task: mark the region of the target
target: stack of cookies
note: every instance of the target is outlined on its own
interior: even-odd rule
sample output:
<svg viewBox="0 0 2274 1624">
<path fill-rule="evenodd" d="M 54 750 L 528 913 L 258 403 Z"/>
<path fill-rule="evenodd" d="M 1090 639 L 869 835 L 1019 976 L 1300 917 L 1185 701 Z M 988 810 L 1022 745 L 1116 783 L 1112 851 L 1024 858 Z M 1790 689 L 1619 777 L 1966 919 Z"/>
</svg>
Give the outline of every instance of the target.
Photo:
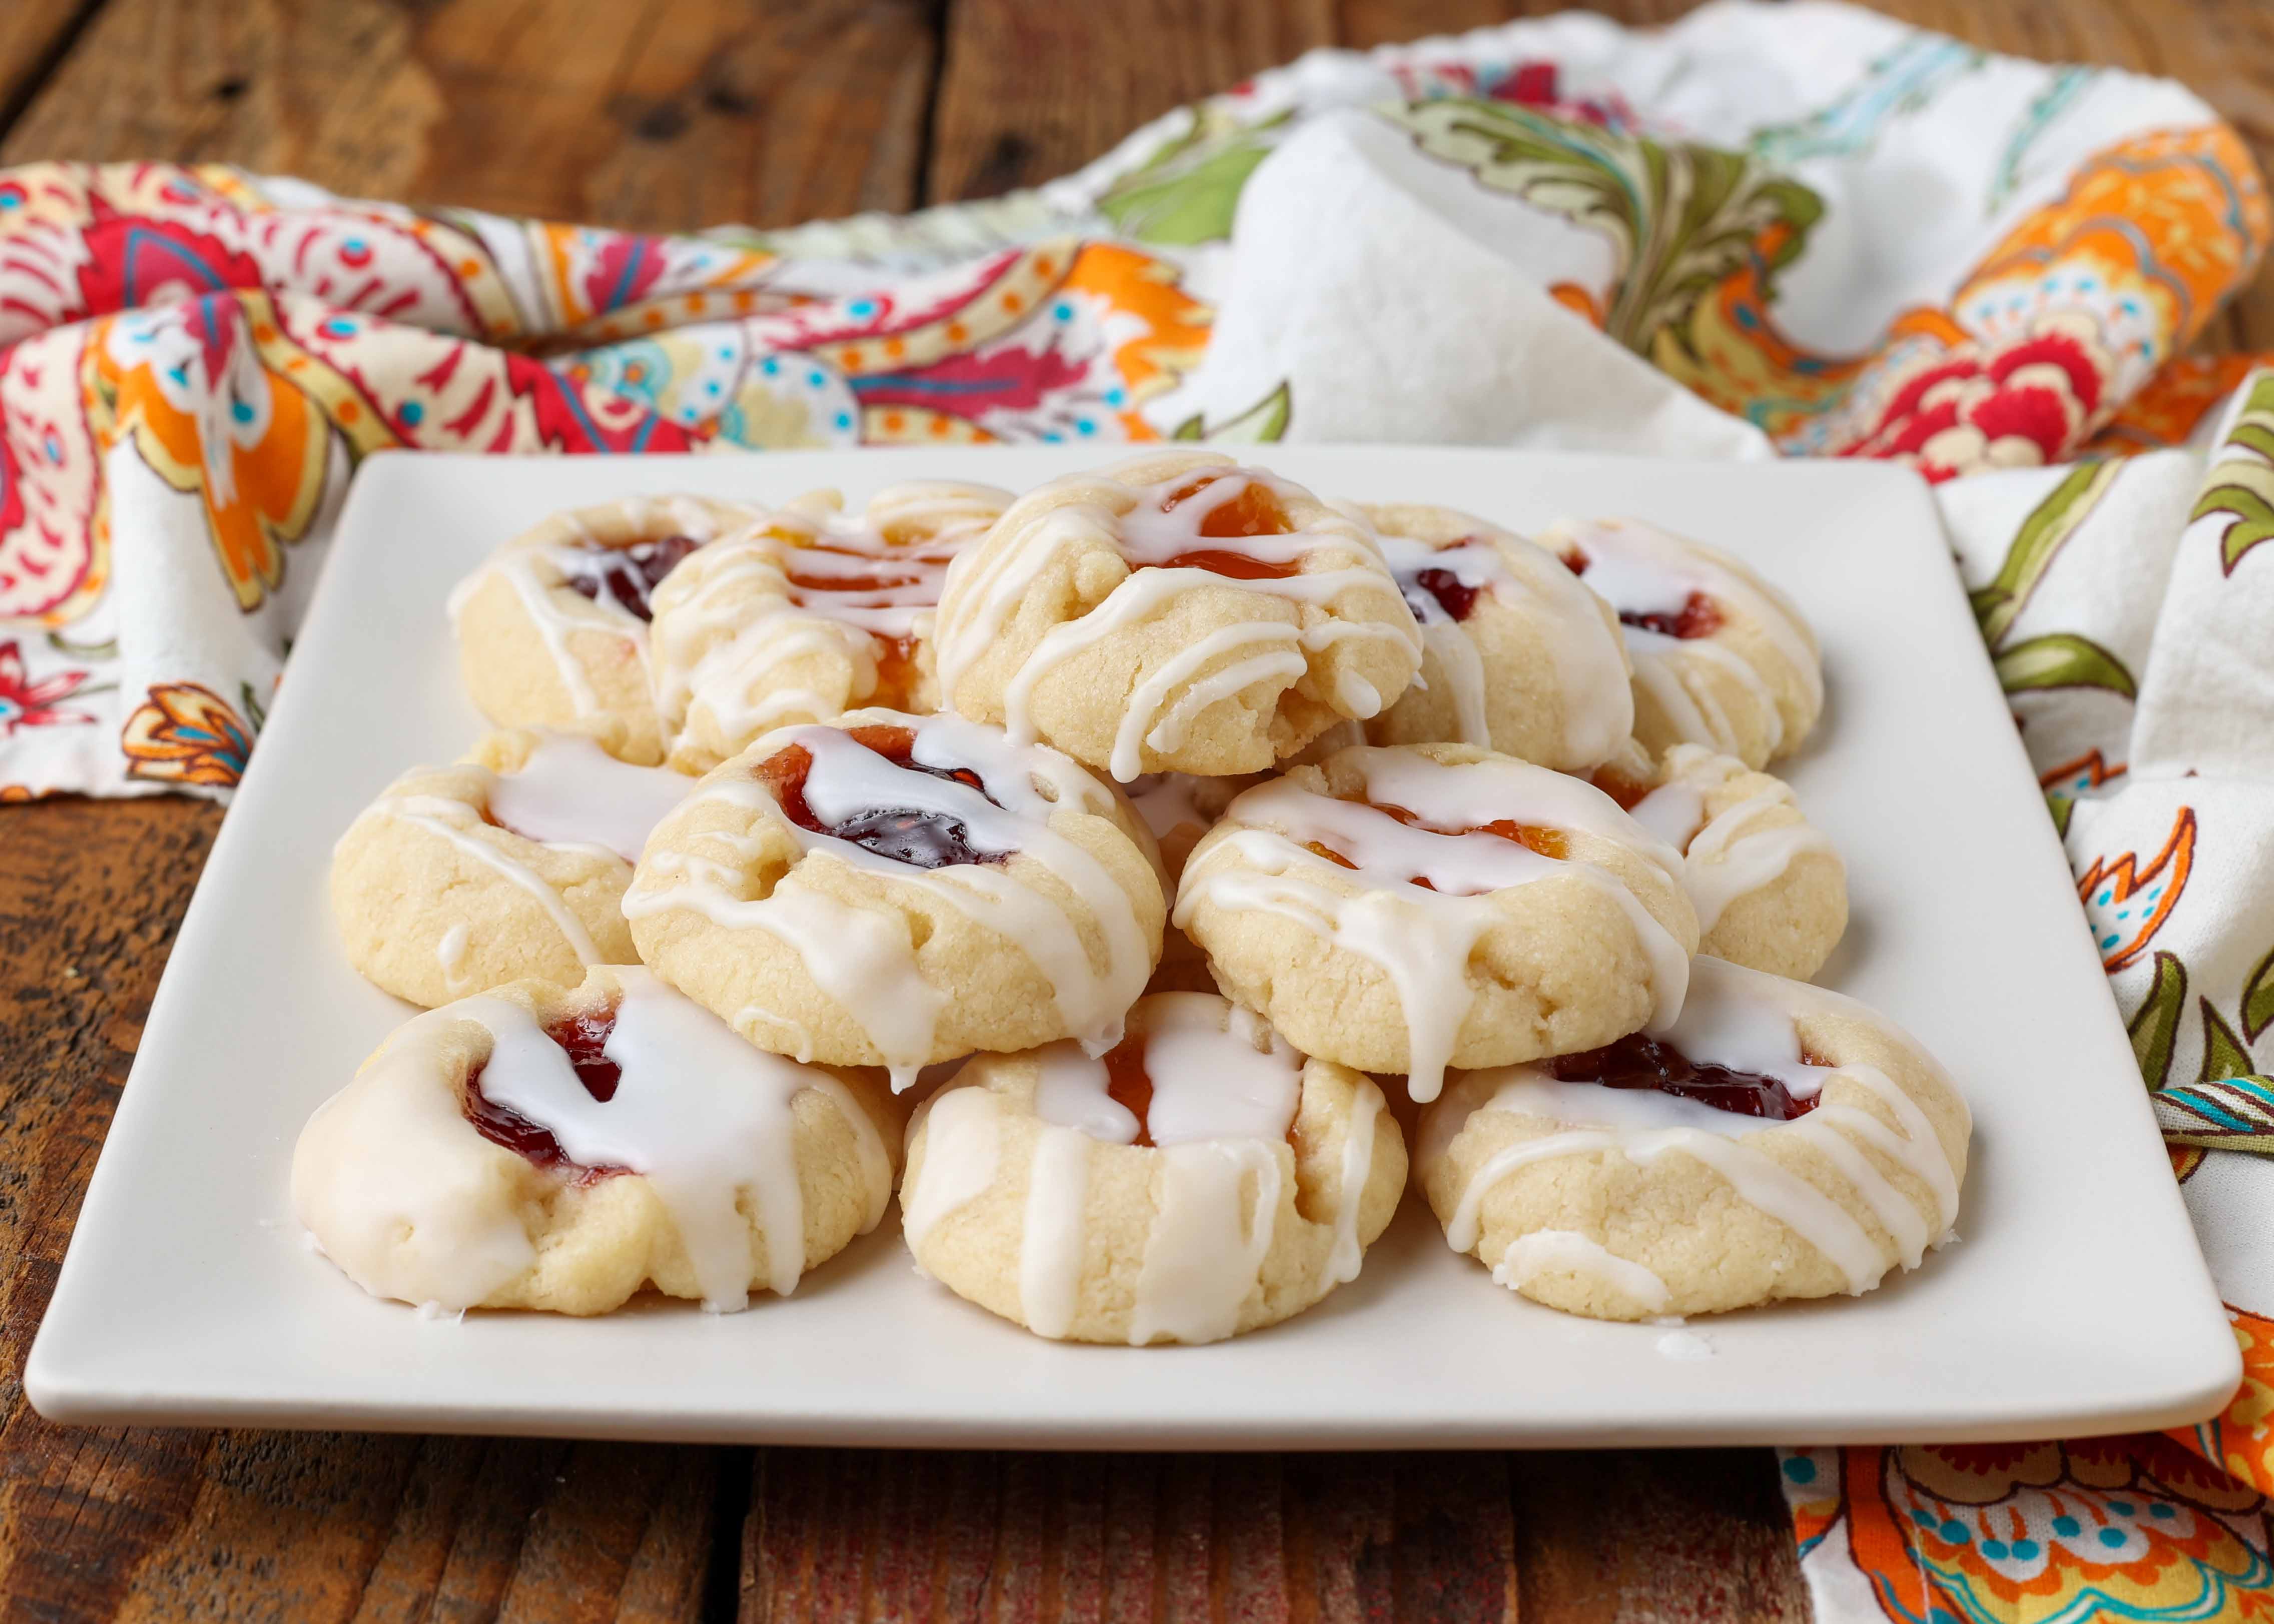
<svg viewBox="0 0 2274 1624">
<path fill-rule="evenodd" d="M 1457 1248 L 1527 1297 L 1599 1318 L 1647 1319 L 1865 1289 L 1951 1233 L 1969 1135 L 1967 1109 L 1934 1059 L 1881 1016 L 1809 984 L 1846 927 L 1843 865 L 1767 765 L 1801 746 L 1824 706 L 1815 639 L 1788 599 L 1733 558 L 1631 521 L 1562 525 L 1534 541 L 1442 507 L 1353 507 L 1214 453 L 1178 450 L 1011 492 L 949 483 L 892 486 L 854 516 L 829 492 L 767 510 L 681 498 L 561 515 L 501 549 L 452 599 L 469 692 L 498 727 L 463 763 L 406 773 L 345 832 L 332 881 L 349 955 L 380 987 L 425 1006 L 308 1124 L 294 1162 L 296 1207 L 320 1247 L 369 1291 L 423 1304 L 606 1312 L 645 1286 L 725 1309 L 794 1284 L 899 1202 L 916 1264 L 955 1293 L 1047 1337 L 1141 1344 L 1212 1341 L 1296 1315 L 1358 1273 L 1412 1178 Z"/>
</svg>

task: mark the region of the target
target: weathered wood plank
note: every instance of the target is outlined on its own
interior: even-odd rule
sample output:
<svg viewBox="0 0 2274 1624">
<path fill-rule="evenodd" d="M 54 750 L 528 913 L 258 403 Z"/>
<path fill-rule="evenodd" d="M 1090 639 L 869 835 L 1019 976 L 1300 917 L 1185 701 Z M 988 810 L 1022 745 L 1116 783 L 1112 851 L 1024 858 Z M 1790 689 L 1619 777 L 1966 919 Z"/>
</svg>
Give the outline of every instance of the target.
<svg viewBox="0 0 2274 1624">
<path fill-rule="evenodd" d="M 986 196 L 1048 180 L 1096 157 L 1145 121 L 1313 48 L 1336 41 L 1330 0 L 1281 0 L 1270 5 L 1236 0 L 1131 0 L 1109 7 L 1069 6 L 1058 0 L 954 0 L 948 11 L 946 42 L 932 143 L 929 196 L 934 202 Z"/>
<path fill-rule="evenodd" d="M 67 46 L 72 32 L 90 15 L 102 0 L 11 0 L 0 10 L 0 130 L 4 130 Z"/>
<path fill-rule="evenodd" d="M 167 158 L 237 163 L 259 171 L 294 174 L 343 192 L 659 230 L 737 222 L 764 226 L 913 203 L 937 36 L 928 0 L 827 0 L 792 8 L 756 0 L 689 0 L 636 6 L 604 0 L 449 0 L 409 7 L 373 0 L 111 0 L 0 144 L 0 160 Z"/>
</svg>

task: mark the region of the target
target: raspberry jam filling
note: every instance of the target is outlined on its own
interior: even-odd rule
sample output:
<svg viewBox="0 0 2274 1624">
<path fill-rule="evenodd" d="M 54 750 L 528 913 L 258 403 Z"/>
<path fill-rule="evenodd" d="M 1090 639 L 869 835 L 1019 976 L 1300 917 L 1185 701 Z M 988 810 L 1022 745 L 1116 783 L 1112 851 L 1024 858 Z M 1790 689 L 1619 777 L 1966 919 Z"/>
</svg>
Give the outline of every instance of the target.
<svg viewBox="0 0 2274 1624">
<path fill-rule="evenodd" d="M 825 823 L 812 809 L 803 790 L 813 763 L 810 751 L 794 743 L 761 763 L 757 771 L 792 823 L 809 831 L 847 841 L 891 860 L 922 868 L 1006 861 L 1011 853 L 983 850 L 973 845 L 967 823 L 948 815 L 911 808 L 881 808 L 865 811 L 834 825 Z M 970 769 L 932 766 L 914 760 L 915 733 L 909 729 L 886 726 L 867 726 L 845 730 L 847 737 L 900 767 L 967 785 L 985 793 L 983 779 Z"/>
<path fill-rule="evenodd" d="M 1468 620 L 1483 589 L 1464 583 L 1454 571 L 1433 566 L 1419 570 L 1402 584 L 1404 599 L 1417 616 L 1426 618 L 1428 613 L 1420 595 L 1425 594 L 1455 623 Z"/>
<path fill-rule="evenodd" d="M 1655 1089 L 1731 1113 L 1781 1121 L 1790 1121 L 1815 1109 L 1817 1098 L 1796 1099 L 1782 1079 L 1706 1063 L 1696 1063 L 1668 1041 L 1638 1032 L 1601 1049 L 1555 1058 L 1547 1063 L 1558 1080 L 1596 1083 L 1611 1087 Z M 1826 1063 L 1804 1051 L 1801 1057 L 1804 1064 L 1821 1065 Z"/>
<path fill-rule="evenodd" d="M 508 1107 L 489 1100 L 479 1088 L 484 1064 L 477 1064 L 469 1072 L 465 1085 L 464 1111 L 482 1137 L 520 1155 L 538 1167 L 575 1169 L 587 1180 L 624 1172 L 627 1169 L 614 1166 L 584 1167 L 573 1162 L 551 1132 Z M 580 1082 L 593 1100 L 604 1103 L 613 1100 L 621 1081 L 621 1069 L 605 1056 L 605 1047 L 616 1021 L 614 1011 L 570 1016 L 544 1027 L 545 1034 L 567 1054 Z"/>
<path fill-rule="evenodd" d="M 671 569 L 701 544 L 685 535 L 673 535 L 623 547 L 585 545 L 574 548 L 578 561 L 563 567 L 562 583 L 587 598 L 598 602 L 603 590 L 620 606 L 643 621 L 652 620 L 651 594 Z"/>
<path fill-rule="evenodd" d="M 1616 611 L 1621 623 L 1684 641 L 1710 636 L 1724 624 L 1724 618 L 1715 602 L 1703 591 L 1690 590 L 1678 612 L 1638 612 L 1619 607 Z M 1562 554 L 1562 560 L 1574 573 L 1584 576 L 1592 561 L 1585 553 L 1575 549 Z"/>
</svg>

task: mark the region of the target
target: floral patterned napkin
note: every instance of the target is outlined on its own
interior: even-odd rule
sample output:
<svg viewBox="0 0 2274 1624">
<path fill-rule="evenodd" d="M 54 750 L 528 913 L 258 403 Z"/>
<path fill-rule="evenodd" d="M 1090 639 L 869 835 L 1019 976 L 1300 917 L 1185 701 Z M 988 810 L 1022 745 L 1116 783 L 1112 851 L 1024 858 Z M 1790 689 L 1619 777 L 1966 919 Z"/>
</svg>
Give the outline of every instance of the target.
<svg viewBox="0 0 2274 1624">
<path fill-rule="evenodd" d="M 995 201 L 799 228 L 666 237 L 357 200 L 218 166 L 41 164 L 0 175 L 0 797 L 229 790 L 245 768 L 353 468 L 380 450 L 607 452 L 990 440 L 1372 439 L 1901 459 L 1936 480 L 1960 569 L 2077 872 L 2079 890 L 2247 1360 L 2245 1387 L 2222 1417 L 2181 1434 L 2011 1447 L 1792 1451 L 1781 1466 L 1819 1619 L 2185 1619 L 2274 1613 L 2274 1158 L 2234 1153 L 2274 1146 L 2274 380 L 2243 357 L 2180 355 L 2255 267 L 2270 232 L 2265 187 L 2237 136 L 2183 87 L 2119 72 L 2003 59 L 1842 5 L 1721 3 L 1653 34 L 1575 13 L 1372 53 L 1319 52 L 1155 123 L 1074 176 Z"/>
</svg>

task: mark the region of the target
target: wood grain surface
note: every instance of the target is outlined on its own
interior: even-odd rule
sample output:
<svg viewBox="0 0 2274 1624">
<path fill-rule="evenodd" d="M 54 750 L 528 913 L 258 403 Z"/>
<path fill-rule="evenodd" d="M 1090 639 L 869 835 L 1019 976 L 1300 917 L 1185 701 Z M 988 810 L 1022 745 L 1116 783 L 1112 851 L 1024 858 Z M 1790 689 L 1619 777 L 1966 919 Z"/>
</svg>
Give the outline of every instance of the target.
<svg viewBox="0 0 2274 1624">
<path fill-rule="evenodd" d="M 50 802 L 0 812 L 0 988 L 11 1062 L 0 1078 L 0 1617 L 44 1620 L 1787 1620 L 1807 1611 L 1766 1452 L 1172 1456 L 719 1449 L 566 1442 L 52 1428 L 24 1404 L 19 1375 L 165 958 L 221 815 L 202 802 Z M 1135 0 L 1107 7 L 1014 0 L 0 0 L 0 162 L 52 157 L 224 161 L 305 176 L 339 191 L 664 229 L 734 221 L 759 225 L 988 194 L 1063 173 L 1154 115 L 1318 44 L 1373 45 L 1555 8 L 1471 0 Z M 2123 64 L 2192 83 L 2274 164 L 2274 10 L 2259 0 L 1892 0 L 1890 12 L 2003 51 Z M 2274 287 L 2264 278 L 2210 336 L 2217 347 L 2274 348 Z M 1684 0 L 1618 0 L 1602 9 L 1638 22 L 1679 15 Z"/>
</svg>

